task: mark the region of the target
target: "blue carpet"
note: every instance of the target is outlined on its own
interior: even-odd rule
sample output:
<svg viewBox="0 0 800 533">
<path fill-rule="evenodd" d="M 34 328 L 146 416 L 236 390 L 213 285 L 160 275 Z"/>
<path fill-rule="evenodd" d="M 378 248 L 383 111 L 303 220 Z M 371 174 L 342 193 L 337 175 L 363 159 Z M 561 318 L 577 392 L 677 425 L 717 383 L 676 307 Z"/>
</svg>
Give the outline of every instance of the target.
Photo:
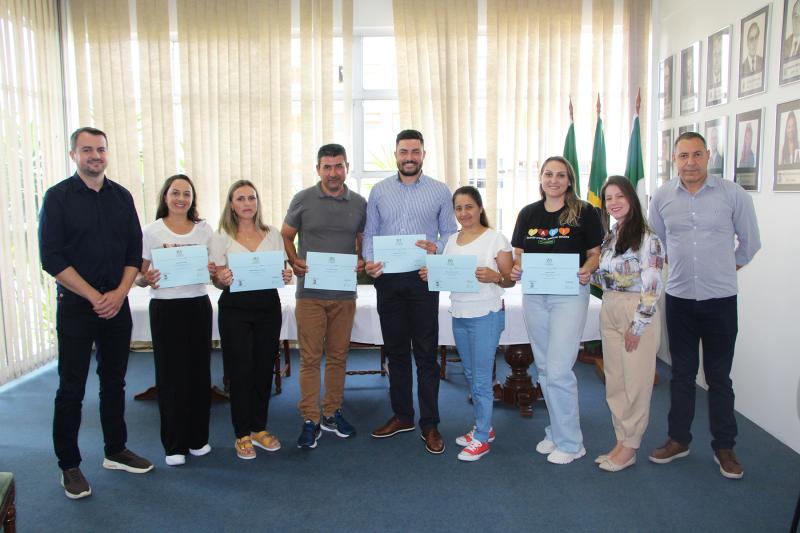
<svg viewBox="0 0 800 533">
<path fill-rule="evenodd" d="M 497 403 L 493 414 L 497 438 L 489 455 L 474 464 L 457 462 L 454 438 L 471 427 L 471 409 L 460 365 L 451 364 L 440 393 L 441 430 L 448 447 L 443 457 L 427 454 L 416 431 L 377 441 L 368 434 L 390 416 L 387 379 L 376 376 L 349 376 L 345 393 L 345 414 L 360 432 L 351 440 L 324 434 L 315 450 L 301 451 L 294 446 L 302 424 L 298 412 L 297 359 L 294 353 L 293 376 L 284 381 L 284 391 L 271 402 L 269 429 L 281 439 L 284 448 L 273 454 L 261 451 L 253 462 L 236 459 L 228 404 L 212 406 L 211 455 L 189 459 L 185 467 L 165 467 L 159 438 L 157 405 L 153 402 L 135 402 L 131 396 L 153 383 L 152 354 L 133 353 L 129 362 L 127 418 L 130 448 L 156 462 L 155 471 L 143 476 L 102 469 L 102 438 L 99 422 L 96 377 L 92 373 L 87 388 L 80 442 L 84 461 L 81 467 L 94 488 L 92 497 L 72 502 L 63 495 L 51 440 L 52 404 L 58 378 L 54 367 L 0 393 L 0 469 L 17 475 L 18 531 L 424 531 L 788 531 L 800 487 L 800 456 L 740 415 L 737 451 L 747 473 L 740 482 L 721 478 L 711 454 L 705 391 L 699 390 L 691 456 L 668 465 L 653 465 L 645 455 L 665 439 L 669 367 L 659 365 L 662 382 L 654 391 L 650 427 L 644 439 L 638 465 L 616 474 L 601 472 L 591 460 L 611 447 L 614 439 L 603 388 L 590 365 L 576 364 L 581 396 L 581 417 L 588 456 L 568 466 L 553 466 L 533 449 L 542 436 L 548 415 L 540 401 L 532 419 L 522 419 L 514 408 Z M 351 351 L 349 368 L 377 367 L 375 350 Z M 221 359 L 217 351 L 213 358 L 215 383 L 221 380 Z M 501 381 L 509 370 L 500 357 L 497 370 Z"/>
</svg>

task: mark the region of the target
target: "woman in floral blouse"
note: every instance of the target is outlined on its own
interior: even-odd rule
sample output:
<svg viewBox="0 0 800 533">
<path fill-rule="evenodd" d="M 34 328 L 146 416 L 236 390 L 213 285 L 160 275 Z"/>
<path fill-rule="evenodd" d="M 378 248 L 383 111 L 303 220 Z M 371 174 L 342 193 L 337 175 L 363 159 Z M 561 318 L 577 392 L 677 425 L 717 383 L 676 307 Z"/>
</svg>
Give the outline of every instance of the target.
<svg viewBox="0 0 800 533">
<path fill-rule="evenodd" d="M 636 453 L 649 421 L 649 410 L 660 331 L 659 321 L 652 319 L 663 287 L 661 273 L 664 262 L 664 251 L 661 241 L 647 226 L 637 194 L 627 177 L 613 176 L 608 179 L 601 192 L 603 220 L 607 234 L 602 246 L 599 268 L 595 274 L 595 280 L 604 290 L 601 312 L 601 326 L 606 384 L 606 395 L 617 440 L 616 446 L 606 454 L 600 455 L 596 460 L 602 470 L 616 472 L 636 463 Z M 609 229 L 609 217 L 616 219 L 616 225 Z"/>
</svg>

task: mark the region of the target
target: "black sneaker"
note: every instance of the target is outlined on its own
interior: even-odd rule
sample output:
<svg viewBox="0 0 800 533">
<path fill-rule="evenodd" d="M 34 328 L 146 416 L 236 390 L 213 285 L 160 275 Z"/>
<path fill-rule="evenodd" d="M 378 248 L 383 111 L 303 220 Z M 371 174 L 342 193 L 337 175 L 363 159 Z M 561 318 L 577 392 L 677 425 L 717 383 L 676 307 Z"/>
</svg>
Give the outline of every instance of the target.
<svg viewBox="0 0 800 533">
<path fill-rule="evenodd" d="M 323 417 L 320 425 L 322 430 L 335 433 L 338 437 L 345 438 L 355 435 L 356 430 L 344 417 L 340 408 L 330 417 Z"/>
<path fill-rule="evenodd" d="M 137 455 L 126 448 L 115 454 L 105 457 L 102 466 L 107 469 L 116 470 L 123 470 L 132 473 L 142 474 L 151 471 L 154 467 L 150 461 Z"/>
<path fill-rule="evenodd" d="M 64 488 L 66 496 L 71 499 L 80 499 L 88 496 L 92 493 L 90 485 L 82 473 L 79 467 L 62 470 L 62 476 L 61 483 Z"/>
<path fill-rule="evenodd" d="M 297 447 L 303 449 L 312 449 L 317 446 L 317 442 L 321 435 L 320 425 L 315 423 L 310 420 L 305 420 L 303 426 L 302 431 L 297 441 Z"/>
</svg>

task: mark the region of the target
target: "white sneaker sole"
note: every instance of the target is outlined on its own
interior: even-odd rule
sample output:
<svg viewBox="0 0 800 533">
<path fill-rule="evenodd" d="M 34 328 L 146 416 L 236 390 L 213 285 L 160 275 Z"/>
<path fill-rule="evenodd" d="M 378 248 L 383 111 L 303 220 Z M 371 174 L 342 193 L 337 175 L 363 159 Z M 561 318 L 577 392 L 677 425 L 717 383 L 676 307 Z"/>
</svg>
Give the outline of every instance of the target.
<svg viewBox="0 0 800 533">
<path fill-rule="evenodd" d="M 64 486 L 63 475 L 62 477 L 61 484 L 65 489 L 64 491 L 66 496 L 70 499 L 75 500 L 87 497 L 92 494 L 91 486 L 87 491 L 82 492 L 78 494 L 69 493 Z"/>
<path fill-rule="evenodd" d="M 582 457 L 586 454 L 586 450 L 582 447 L 577 453 L 562 452 L 556 449 L 547 456 L 547 461 L 553 464 L 563 465 L 568 464 Z"/>
<path fill-rule="evenodd" d="M 538 443 L 535 448 L 537 452 L 543 455 L 548 455 L 556 450 L 556 446 L 554 442 L 548 439 L 544 439 Z"/>
<path fill-rule="evenodd" d="M 342 433 L 337 429 L 339 428 L 332 428 L 328 427 L 323 424 L 320 424 L 320 428 L 324 431 L 332 433 L 341 438 L 348 438 L 356 434 L 355 433 L 355 432 L 351 434 L 346 434 Z"/>
<path fill-rule="evenodd" d="M 205 444 L 204 446 L 198 449 L 189 449 L 189 453 L 193 456 L 197 456 L 197 457 L 206 455 L 211 452 L 212 448 L 209 444 Z"/>
<path fill-rule="evenodd" d="M 319 434 L 315 435 L 315 439 L 312 445 L 303 445 L 297 444 L 297 448 L 302 449 L 312 449 L 316 448 L 318 440 L 319 440 L 322 434 L 321 431 Z"/>
<path fill-rule="evenodd" d="M 677 459 L 687 457 L 691 451 L 687 449 L 686 451 L 678 453 L 672 456 L 663 459 L 654 457 L 652 455 L 648 457 L 651 462 L 658 464 L 667 464 Z"/>
<path fill-rule="evenodd" d="M 171 466 L 180 466 L 186 464 L 186 456 L 181 454 L 177 454 L 173 455 L 169 455 L 165 457 L 165 461 L 166 465 Z"/>
<path fill-rule="evenodd" d="M 465 454 L 464 452 L 459 453 L 457 457 L 460 461 L 469 462 L 473 462 L 478 460 L 489 453 L 491 451 L 488 450 L 478 455 Z"/>
<path fill-rule="evenodd" d="M 745 473 L 743 472 L 739 474 L 733 474 L 728 472 L 723 469 L 716 455 L 714 455 L 714 460 L 717 465 L 719 465 L 719 469 L 722 476 L 728 479 L 741 479 Z"/>
<path fill-rule="evenodd" d="M 111 470 L 120 470 L 125 471 L 130 473 L 143 474 L 153 470 L 154 466 L 152 463 L 149 467 L 143 468 L 137 468 L 104 458 L 102 465 L 104 469 L 105 468 Z"/>
</svg>

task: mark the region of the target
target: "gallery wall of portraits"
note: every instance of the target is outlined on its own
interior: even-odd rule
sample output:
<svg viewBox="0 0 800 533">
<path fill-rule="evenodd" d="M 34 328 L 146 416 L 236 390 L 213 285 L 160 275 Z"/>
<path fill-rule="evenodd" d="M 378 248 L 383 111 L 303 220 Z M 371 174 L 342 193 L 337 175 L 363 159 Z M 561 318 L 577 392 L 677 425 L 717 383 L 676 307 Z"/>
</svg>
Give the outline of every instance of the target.
<svg viewBox="0 0 800 533">
<path fill-rule="evenodd" d="M 721 21 L 724 25 L 712 33 L 684 43 L 674 50 L 662 51 L 658 64 L 658 151 L 657 168 L 659 184 L 675 176 L 671 158 L 671 148 L 675 138 L 685 131 L 696 131 L 705 135 L 710 152 L 709 172 L 738 183 L 748 191 L 757 192 L 767 188 L 777 192 L 800 192 L 800 144 L 798 140 L 798 120 L 800 113 L 800 0 L 780 0 L 764 5 L 735 20 Z M 773 91 L 790 97 L 765 106 L 762 96 Z M 773 153 L 764 154 L 766 144 L 774 147 Z"/>
</svg>

